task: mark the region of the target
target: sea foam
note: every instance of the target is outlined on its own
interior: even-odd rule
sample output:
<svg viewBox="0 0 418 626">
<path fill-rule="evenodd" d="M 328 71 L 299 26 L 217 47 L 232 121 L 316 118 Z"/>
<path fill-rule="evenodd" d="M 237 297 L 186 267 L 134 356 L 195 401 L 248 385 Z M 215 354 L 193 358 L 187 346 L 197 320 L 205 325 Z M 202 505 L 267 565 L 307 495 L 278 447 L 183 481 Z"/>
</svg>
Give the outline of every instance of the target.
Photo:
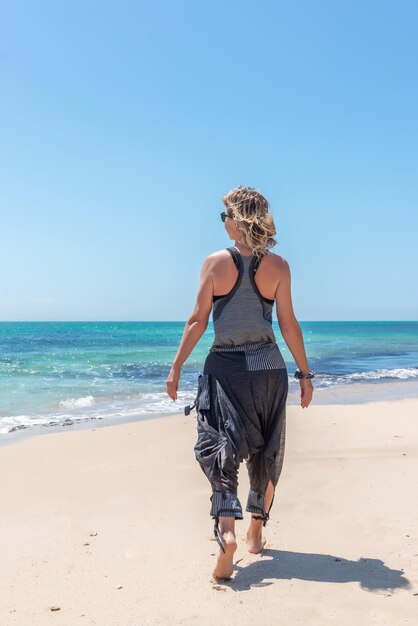
<svg viewBox="0 0 418 626">
<path fill-rule="evenodd" d="M 59 401 L 58 405 L 67 408 L 82 408 L 90 406 L 95 402 L 94 396 L 90 395 L 84 397 L 76 398 L 72 398 L 60 401 Z"/>
</svg>

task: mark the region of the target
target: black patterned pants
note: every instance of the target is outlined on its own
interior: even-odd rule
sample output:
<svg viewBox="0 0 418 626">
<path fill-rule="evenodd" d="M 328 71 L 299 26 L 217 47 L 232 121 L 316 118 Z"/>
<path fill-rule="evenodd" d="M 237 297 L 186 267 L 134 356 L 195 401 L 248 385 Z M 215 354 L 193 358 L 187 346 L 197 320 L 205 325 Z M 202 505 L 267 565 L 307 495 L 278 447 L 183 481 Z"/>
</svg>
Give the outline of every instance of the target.
<svg viewBox="0 0 418 626">
<path fill-rule="evenodd" d="M 288 392 L 288 372 L 277 343 L 246 343 L 239 346 L 220 346 L 211 348 L 205 360 L 203 373 L 199 376 L 196 400 L 197 422 L 197 441 L 194 448 L 195 456 L 212 487 L 210 515 L 215 519 L 215 536 L 220 516 L 233 516 L 237 519 L 243 519 L 242 507 L 237 494 L 239 465 L 245 459 L 249 475 L 250 487 L 245 511 L 257 514 L 267 523 L 274 496 L 268 511 L 265 511 L 265 493 L 270 479 L 276 489 L 284 461 L 286 416 L 286 404 Z"/>
</svg>

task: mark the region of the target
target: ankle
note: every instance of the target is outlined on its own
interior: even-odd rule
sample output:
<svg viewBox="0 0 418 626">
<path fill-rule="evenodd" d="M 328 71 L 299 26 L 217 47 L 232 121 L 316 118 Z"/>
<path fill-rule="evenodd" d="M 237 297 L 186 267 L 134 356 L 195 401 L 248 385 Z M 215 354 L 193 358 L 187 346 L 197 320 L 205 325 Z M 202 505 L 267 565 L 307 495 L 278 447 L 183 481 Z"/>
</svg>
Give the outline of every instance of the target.
<svg viewBox="0 0 418 626">
<path fill-rule="evenodd" d="M 220 532 L 224 535 L 234 536 L 235 538 L 235 531 L 234 529 L 226 528 L 222 528 L 220 525 Z"/>
</svg>

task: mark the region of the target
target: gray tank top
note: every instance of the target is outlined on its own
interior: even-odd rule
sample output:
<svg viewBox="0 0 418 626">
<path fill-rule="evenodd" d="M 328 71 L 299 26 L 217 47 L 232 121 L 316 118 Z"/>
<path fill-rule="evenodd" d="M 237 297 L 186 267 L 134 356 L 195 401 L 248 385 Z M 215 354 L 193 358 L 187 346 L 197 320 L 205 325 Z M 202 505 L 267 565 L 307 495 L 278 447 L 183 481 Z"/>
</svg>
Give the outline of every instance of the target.
<svg viewBox="0 0 418 626">
<path fill-rule="evenodd" d="M 213 306 L 212 311 L 215 336 L 212 346 L 231 345 L 238 345 L 255 342 L 277 343 L 272 324 L 272 311 L 275 300 L 264 298 L 259 292 L 254 279 L 255 274 L 260 262 L 255 255 L 244 256 L 234 247 L 227 248 L 230 253 L 238 270 L 238 276 L 235 284 L 228 294 L 213 296 Z"/>
</svg>

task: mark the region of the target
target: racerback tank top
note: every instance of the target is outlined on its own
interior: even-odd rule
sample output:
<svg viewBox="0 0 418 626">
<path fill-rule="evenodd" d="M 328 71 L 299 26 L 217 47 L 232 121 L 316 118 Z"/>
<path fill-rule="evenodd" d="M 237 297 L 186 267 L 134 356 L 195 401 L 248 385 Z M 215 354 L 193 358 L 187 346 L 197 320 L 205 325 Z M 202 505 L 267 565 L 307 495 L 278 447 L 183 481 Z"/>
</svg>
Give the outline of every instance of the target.
<svg viewBox="0 0 418 626">
<path fill-rule="evenodd" d="M 255 274 L 260 262 L 255 255 L 244 256 L 234 247 L 227 248 L 231 255 L 238 270 L 238 276 L 235 284 L 228 294 L 213 296 L 212 311 L 215 336 L 212 346 L 230 345 L 231 346 L 257 342 L 276 343 L 276 339 L 272 325 L 272 310 L 275 300 L 264 298 L 259 292 L 254 279 Z"/>
</svg>

